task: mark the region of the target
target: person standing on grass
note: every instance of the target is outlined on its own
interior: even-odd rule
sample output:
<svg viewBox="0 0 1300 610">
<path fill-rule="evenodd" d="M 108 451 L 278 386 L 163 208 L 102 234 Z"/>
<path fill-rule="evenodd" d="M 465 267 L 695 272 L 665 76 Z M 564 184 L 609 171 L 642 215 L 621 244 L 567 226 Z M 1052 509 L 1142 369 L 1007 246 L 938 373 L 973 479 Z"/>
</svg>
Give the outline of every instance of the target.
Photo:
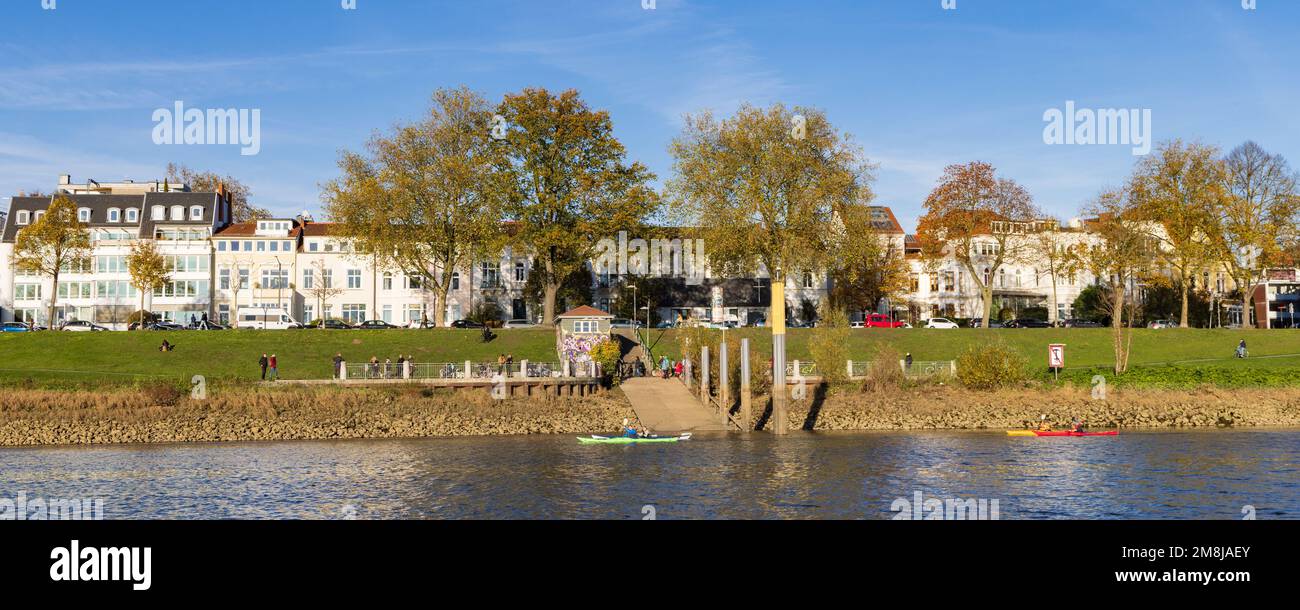
<svg viewBox="0 0 1300 610">
<path fill-rule="evenodd" d="M 269 359 L 269 363 L 270 381 L 276 381 L 278 378 L 278 367 L 277 358 L 276 354 L 271 354 Z"/>
<path fill-rule="evenodd" d="M 267 377 L 267 373 L 269 364 L 269 360 L 267 354 L 263 353 L 259 359 L 258 364 L 261 370 L 261 377 L 262 381 L 265 381 Z"/>
<path fill-rule="evenodd" d="M 342 373 L 342 369 L 344 360 L 340 353 L 336 353 L 335 357 L 333 359 L 334 374 L 334 378 L 337 379 L 341 377 Z"/>
</svg>

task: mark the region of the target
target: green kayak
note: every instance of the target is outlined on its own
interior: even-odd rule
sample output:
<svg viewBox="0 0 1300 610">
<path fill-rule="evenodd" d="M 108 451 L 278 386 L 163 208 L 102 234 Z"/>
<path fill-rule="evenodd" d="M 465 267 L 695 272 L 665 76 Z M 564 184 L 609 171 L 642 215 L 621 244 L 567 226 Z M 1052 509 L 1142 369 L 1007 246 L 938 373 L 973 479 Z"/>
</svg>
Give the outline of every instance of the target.
<svg viewBox="0 0 1300 610">
<path fill-rule="evenodd" d="M 579 442 L 585 444 L 627 444 L 650 443 L 673 443 L 690 439 L 690 433 L 685 433 L 679 436 L 660 437 L 656 436 L 652 437 L 612 437 L 598 436 L 594 435 L 590 437 L 578 437 Z"/>
</svg>

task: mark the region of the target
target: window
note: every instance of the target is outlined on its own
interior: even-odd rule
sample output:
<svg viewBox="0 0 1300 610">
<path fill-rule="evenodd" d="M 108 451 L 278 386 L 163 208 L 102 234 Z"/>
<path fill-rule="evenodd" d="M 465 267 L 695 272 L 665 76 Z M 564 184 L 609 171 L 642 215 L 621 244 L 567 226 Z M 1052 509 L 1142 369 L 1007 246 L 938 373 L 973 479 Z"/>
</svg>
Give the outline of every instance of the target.
<svg viewBox="0 0 1300 610">
<path fill-rule="evenodd" d="M 305 304 L 303 310 L 304 313 L 303 318 L 304 321 L 315 321 L 314 312 L 314 306 L 311 304 Z"/>
<path fill-rule="evenodd" d="M 14 222 L 23 225 L 28 224 L 32 219 L 32 213 L 25 210 L 20 210 L 16 216 L 14 216 Z"/>
<path fill-rule="evenodd" d="M 91 210 L 88 208 L 80 208 L 78 211 L 78 222 L 85 223 L 90 222 L 91 218 Z"/>
<path fill-rule="evenodd" d="M 288 252 L 294 249 L 292 246 L 293 242 L 289 241 L 282 242 L 281 251 Z"/>
<path fill-rule="evenodd" d="M 231 273 L 229 268 L 223 268 L 219 270 L 218 281 L 218 288 L 221 290 L 229 290 L 231 285 Z"/>
<path fill-rule="evenodd" d="M 332 270 L 326 269 L 321 271 L 321 284 L 323 288 L 328 289 L 333 288 L 332 275 Z"/>
<path fill-rule="evenodd" d="M 928 274 L 930 282 L 930 292 L 934 293 L 939 291 L 938 277 L 937 273 L 932 272 Z"/>
<path fill-rule="evenodd" d="M 806 289 L 813 288 L 814 284 L 814 277 L 812 271 L 807 271 L 803 274 L 802 281 L 802 287 Z"/>
<path fill-rule="evenodd" d="M 264 252 L 266 249 L 266 242 L 261 241 L 257 241 L 259 242 L 256 242 L 256 250 L 259 252 Z"/>
<path fill-rule="evenodd" d="M 495 262 L 483 261 L 480 267 L 480 289 L 492 289 L 498 287 L 500 280 L 499 276 L 500 272 L 499 267 Z"/>
<path fill-rule="evenodd" d="M 125 256 L 95 256 L 95 273 L 128 273 L 129 271 Z"/>
<path fill-rule="evenodd" d="M 87 299 L 92 298 L 92 289 L 93 287 L 91 282 L 60 282 L 58 286 L 58 297 L 61 299 L 78 299 L 76 298 Z"/>
<path fill-rule="evenodd" d="M 89 256 L 78 260 L 65 261 L 60 268 L 61 273 L 72 273 L 76 274 L 91 273 L 94 267 L 94 261 Z"/>
<path fill-rule="evenodd" d="M 39 222 L 41 218 L 45 215 L 45 211 L 36 211 L 33 218 L 33 222 Z"/>
<path fill-rule="evenodd" d="M 215 244 L 217 245 L 217 250 L 221 252 L 222 252 L 226 251 L 227 247 L 226 242 L 224 241 L 219 241 Z"/>
<path fill-rule="evenodd" d="M 424 277 L 417 275 L 407 275 L 407 287 L 412 290 L 423 290 Z"/>
<path fill-rule="evenodd" d="M 592 320 L 578 320 L 574 322 L 574 333 L 585 333 L 590 334 L 599 333 L 599 325 L 598 321 Z"/>
<path fill-rule="evenodd" d="M 362 282 L 361 271 L 358 269 L 349 269 L 347 272 L 347 287 L 350 289 L 358 289 L 362 287 Z"/>
<path fill-rule="evenodd" d="M 164 206 L 156 205 L 151 207 L 151 220 L 156 221 L 160 221 L 165 220 L 165 210 Z"/>
<path fill-rule="evenodd" d="M 230 323 L 230 306 L 226 304 L 222 304 L 218 306 L 217 315 L 217 322 L 220 324 L 226 325 Z"/>
<path fill-rule="evenodd" d="M 203 206 L 192 206 L 190 209 L 190 220 L 203 220 Z"/>
<path fill-rule="evenodd" d="M 165 268 L 170 273 L 199 272 L 207 272 L 209 261 L 207 256 L 199 255 L 171 255 L 164 256 Z"/>
<path fill-rule="evenodd" d="M 305 269 L 303 272 L 303 276 L 302 285 L 303 289 L 312 289 L 314 284 L 313 270 L 309 269 Z"/>
<path fill-rule="evenodd" d="M 451 282 L 450 290 L 460 290 L 460 274 L 457 272 L 453 272 Z"/>
<path fill-rule="evenodd" d="M 196 280 L 181 280 L 179 281 L 172 281 L 168 283 L 162 288 L 153 292 L 153 296 L 158 297 L 203 297 L 207 296 L 207 282 Z"/>
<path fill-rule="evenodd" d="M 318 251 L 318 242 L 314 241 L 308 242 L 308 251 L 313 252 Z"/>
<path fill-rule="evenodd" d="M 515 282 L 525 282 L 527 277 L 526 266 L 522 261 L 517 261 L 515 264 Z"/>
<path fill-rule="evenodd" d="M 382 277 L 382 290 L 388 291 L 392 289 L 393 280 L 393 276 L 391 272 L 385 272 Z"/>
<path fill-rule="evenodd" d="M 919 292 L 920 288 L 920 279 L 919 274 L 914 273 L 909 275 L 910 285 L 910 291 L 914 294 Z"/>
<path fill-rule="evenodd" d="M 342 310 L 342 316 L 345 321 L 352 324 L 356 324 L 365 321 L 366 317 L 366 304 L 344 304 Z"/>
<path fill-rule="evenodd" d="M 247 252 L 251 252 L 252 250 L 252 242 L 250 241 L 244 241 L 243 244 L 243 251 Z"/>
<path fill-rule="evenodd" d="M 127 208 L 125 211 L 125 217 L 127 222 L 133 223 L 138 222 L 139 216 L 139 210 L 135 208 Z"/>
<path fill-rule="evenodd" d="M 246 268 L 242 268 L 238 270 L 238 289 L 246 289 L 249 287 L 250 277 L 250 270 Z"/>
<path fill-rule="evenodd" d="M 419 323 L 423 321 L 424 315 L 423 306 L 419 304 L 408 304 L 407 307 L 406 321 L 409 323 Z"/>
<path fill-rule="evenodd" d="M 392 305 L 385 304 L 382 308 L 381 318 L 383 321 L 391 324 L 393 321 L 393 310 Z"/>
<path fill-rule="evenodd" d="M 261 287 L 265 289 L 282 289 L 288 287 L 288 270 L 281 268 L 277 269 L 273 268 L 265 268 L 261 270 Z"/>
<path fill-rule="evenodd" d="M 129 281 L 122 281 L 96 281 L 96 295 L 100 298 L 134 298 L 138 296 L 136 289 L 130 285 Z"/>
<path fill-rule="evenodd" d="M 270 251 L 274 252 L 278 252 L 279 250 L 279 242 L 272 241 L 269 245 Z"/>
<path fill-rule="evenodd" d="M 185 220 L 184 207 L 179 205 L 171 206 L 170 215 L 170 219 L 173 221 L 180 221 Z"/>
<path fill-rule="evenodd" d="M 39 284 L 15 284 L 14 289 L 14 300 L 18 301 L 29 300 L 41 300 L 41 290 L 42 286 Z"/>
</svg>

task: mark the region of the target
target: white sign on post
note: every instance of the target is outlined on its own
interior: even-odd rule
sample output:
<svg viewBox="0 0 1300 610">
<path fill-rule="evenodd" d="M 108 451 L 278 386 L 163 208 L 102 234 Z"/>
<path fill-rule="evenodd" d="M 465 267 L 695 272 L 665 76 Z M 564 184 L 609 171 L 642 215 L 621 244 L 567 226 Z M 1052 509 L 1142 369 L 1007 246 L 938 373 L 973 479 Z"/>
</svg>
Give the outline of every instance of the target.
<svg viewBox="0 0 1300 610">
<path fill-rule="evenodd" d="M 1049 360 L 1049 368 L 1053 369 L 1054 373 L 1059 374 L 1060 369 L 1064 369 L 1065 359 L 1064 351 L 1066 346 L 1065 344 L 1050 344 L 1048 352 Z"/>
</svg>

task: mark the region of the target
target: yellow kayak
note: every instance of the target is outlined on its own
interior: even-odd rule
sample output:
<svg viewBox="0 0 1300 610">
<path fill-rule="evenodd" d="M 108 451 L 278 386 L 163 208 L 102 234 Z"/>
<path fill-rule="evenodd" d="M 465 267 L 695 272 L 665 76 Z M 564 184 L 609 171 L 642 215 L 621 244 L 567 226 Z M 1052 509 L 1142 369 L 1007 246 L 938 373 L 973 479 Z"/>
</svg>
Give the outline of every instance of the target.
<svg viewBox="0 0 1300 610">
<path fill-rule="evenodd" d="M 1008 430 L 1007 433 L 1008 436 L 1037 436 L 1034 431 L 1030 430 Z"/>
</svg>

